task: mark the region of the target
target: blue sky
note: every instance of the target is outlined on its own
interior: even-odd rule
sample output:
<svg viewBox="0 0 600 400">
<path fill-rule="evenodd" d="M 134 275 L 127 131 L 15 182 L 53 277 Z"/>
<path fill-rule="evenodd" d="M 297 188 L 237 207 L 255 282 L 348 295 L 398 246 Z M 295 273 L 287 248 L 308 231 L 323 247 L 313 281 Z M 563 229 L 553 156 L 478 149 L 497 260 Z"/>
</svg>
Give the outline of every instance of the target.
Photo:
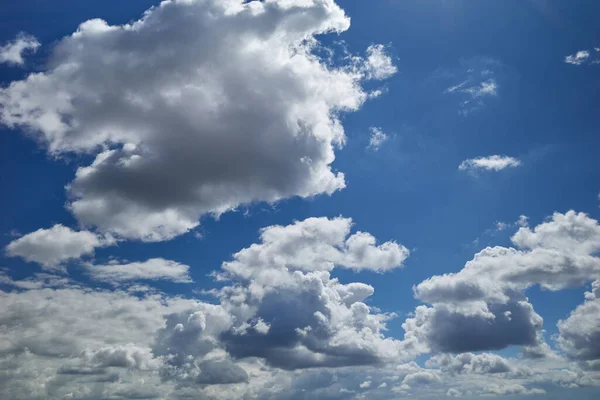
<svg viewBox="0 0 600 400">
<path fill-rule="evenodd" d="M 375 253 L 374 260 L 351 253 L 331 261 L 336 267 L 326 271 L 343 283 L 360 282 L 373 287 L 375 293 L 363 300 L 383 321 L 376 334 L 394 340 L 399 350 L 391 359 L 370 353 L 377 363 L 350 360 L 340 365 L 300 369 L 288 390 L 292 399 L 299 387 L 319 398 L 393 398 L 461 395 L 474 398 L 488 394 L 546 398 L 563 395 L 564 389 L 553 374 L 567 370 L 579 380 L 566 382 L 576 399 L 598 395 L 597 352 L 576 340 L 582 335 L 600 335 L 600 325 L 593 308 L 598 300 L 583 297 L 599 274 L 600 169 L 598 164 L 600 84 L 599 26 L 596 21 L 600 5 L 593 1 L 374 1 L 307 1 L 306 10 L 344 9 L 351 22 L 348 28 L 303 28 L 307 37 L 318 39 L 320 48 L 305 50 L 322 56 L 309 61 L 350 76 L 360 93 L 324 95 L 318 87 L 305 104 L 292 95 L 296 89 L 273 68 L 273 72 L 256 58 L 229 59 L 217 24 L 198 19 L 216 32 L 213 42 L 185 33 L 195 22 L 166 13 L 155 20 L 178 35 L 161 41 L 124 32 L 122 41 L 111 39 L 109 30 L 68 39 L 86 19 L 100 18 L 114 26 L 137 20 L 154 2 L 63 1 L 61 7 L 31 0 L 1 6 L 0 44 L 4 53 L 26 33 L 40 44 L 23 52 L 22 61 L 0 57 L 1 180 L 3 217 L 0 221 L 3 276 L 0 285 L 6 298 L 7 332 L 13 334 L 40 321 L 13 313 L 21 295 L 26 309 L 39 307 L 34 292 L 52 291 L 57 303 L 66 291 L 118 296 L 139 282 L 152 288 L 129 296 L 147 300 L 154 295 L 193 302 L 210 301 L 238 318 L 224 338 L 243 322 L 223 292 L 214 298 L 203 292 L 240 282 L 231 271 L 227 281 L 216 282 L 212 275 L 241 250 L 261 242 L 261 229 L 275 225 L 288 226 L 311 217 L 352 218 L 352 232 L 369 232 L 380 244 L 390 241 L 400 247 Z M 544 325 L 535 329 L 536 339 L 526 342 L 512 325 L 506 325 L 516 338 L 464 351 L 477 357 L 502 356 L 511 365 L 509 373 L 486 375 L 490 387 L 474 387 L 478 372 L 462 373 L 462 385 L 450 393 L 452 376 L 441 362 L 426 364 L 428 358 L 458 357 L 457 344 L 436 342 L 431 333 L 414 333 L 425 350 L 409 349 L 404 325 L 422 304 L 439 313 L 443 304 L 414 288 L 429 278 L 458 272 L 486 246 L 514 247 L 532 259 L 514 267 L 543 270 L 533 278 L 503 278 L 483 265 L 480 274 L 493 281 L 505 279 L 506 308 L 525 295 Z M 140 330 L 139 349 L 151 348 L 150 360 L 163 366 L 122 368 L 90 356 L 81 361 L 75 353 L 96 354 L 102 340 L 82 342 L 68 362 L 120 376 L 104 386 L 57 373 L 41 395 L 13 375 L 12 398 L 106 398 L 106 393 L 141 393 L 129 383 L 154 370 L 164 378 L 154 385 L 156 398 L 184 398 L 178 382 L 197 398 L 234 398 L 252 393 L 260 398 L 283 398 L 281 394 L 261 392 L 256 383 L 282 376 L 297 367 L 280 365 L 270 350 L 248 358 L 223 338 L 224 361 L 235 366 L 213 374 L 227 375 L 241 367 L 251 378 L 206 384 L 201 371 L 194 385 L 181 378 L 186 367 L 167 363 L 165 351 Z M 125 86 L 136 77 L 130 91 L 148 99 L 162 80 L 177 91 L 183 83 L 174 77 L 197 79 L 188 68 L 200 63 L 221 66 L 225 72 L 202 81 L 240 92 L 222 101 L 219 90 L 205 90 L 235 112 L 216 120 L 216 132 L 246 145 L 216 146 L 224 162 L 210 159 L 212 111 L 202 101 L 181 103 L 177 109 L 153 109 L 148 119 L 165 122 L 166 128 L 146 128 L 141 114 L 95 108 L 84 102 L 101 92 L 107 109 L 111 98 L 126 102 L 117 79 Z M 183 213 L 186 227 L 154 241 L 145 236 L 173 223 L 145 213 L 124 228 L 109 217 L 121 211 L 77 211 L 72 204 L 118 198 L 123 195 L 128 212 L 164 200 L 169 208 Z M 117 264 L 132 270 L 131 263 L 160 258 L 188 266 L 185 284 L 170 278 L 94 279 L 93 269 Z M 309 111 L 294 117 L 308 127 L 311 145 L 301 146 L 276 139 L 288 135 L 271 126 L 268 106 L 256 107 L 256 121 L 243 112 L 264 98 L 269 92 L 285 112 L 296 112 L 287 101 Z M 95 171 L 98 181 L 75 178 L 77 170 L 91 165 L 98 154 L 111 149 L 127 158 L 126 143 L 134 142 L 149 168 L 134 175 L 103 175 L 102 165 Z M 319 125 L 322 109 L 310 116 L 310 106 L 323 99 L 344 128 L 345 145 L 333 148 L 335 161 L 324 160 L 325 142 L 314 139 L 321 128 L 335 136 L 335 127 Z M 328 195 L 323 183 L 287 160 L 306 155 L 330 173 L 343 173 L 345 184 Z M 73 245 L 53 231 L 36 241 L 28 233 L 62 224 L 72 232 L 91 232 L 92 250 L 64 256 Z M 129 53 L 157 69 L 160 80 L 142 67 L 138 78 L 120 64 L 94 64 L 92 57 L 108 61 Z M 61 92 L 70 95 L 70 107 L 59 110 L 67 127 L 60 138 L 49 121 L 40 119 L 39 110 L 51 112 Z M 263 29 L 257 17 L 230 27 L 233 47 Z M 236 186 L 220 198 L 207 200 L 188 187 L 205 182 Z M 335 382 L 370 382 L 362 388 L 315 384 L 309 379 L 318 372 L 337 376 Z M 250 325 L 264 319 L 274 333 L 285 307 L 277 308 L 251 317 Z M 14 84 L 38 72 L 53 82 L 42 89 L 30 82 L 17 92 Z M 376 376 L 373 365 L 408 365 L 405 374 Z M 185 304 L 161 311 L 167 321 L 203 306 Z M 578 260 L 550 265 L 531 256 L 549 250 L 555 259 L 574 257 Z M 549 345 L 542 360 L 526 358 L 522 348 Z M 72 61 L 81 71 L 68 80 L 54 71 Z M 150 49 L 173 51 L 171 73 Z M 313 20 L 334 26 L 344 19 L 329 10 Z M 513 377 L 522 366 L 548 377 L 540 380 Z M 373 96 L 348 111 L 335 111 L 346 99 Z M 174 163 L 172 156 L 196 145 L 200 155 Z M 309 81 L 304 69 L 291 69 L 294 86 Z M 489 286 L 476 275 L 461 272 L 455 279 Z M 592 319 L 582 334 L 572 327 L 582 314 Z M 273 0 L 275 23 L 291 11 Z M 207 0 L 189 6 L 198 17 L 214 2 Z M 371 63 L 368 54 L 378 55 L 393 71 Z M 208 370 L 207 357 L 192 352 L 200 369 Z M 375 128 L 385 136 L 378 146 L 369 145 Z M 300 252 L 289 265 L 273 265 L 294 269 L 307 255 Z M 15 358 L 36 344 L 14 344 Z M 248 371 L 265 366 L 273 375 L 257 377 Z M 264 156 L 276 167 L 267 173 L 257 160 Z M 512 271 L 514 261 L 500 259 L 498 268 Z M 262 128 L 278 146 L 264 147 Z M 485 168 L 494 154 L 506 165 Z M 143 233 L 129 233 L 151 220 L 154 225 Z M 232 88 L 227 83 L 240 81 L 255 91 Z M 466 316 L 462 300 L 446 300 Z M 529 239 L 510 239 L 520 229 L 530 233 Z M 122 132 L 105 141 L 100 135 L 112 129 Z M 189 130 L 176 122 L 189 118 L 196 121 Z M 167 379 L 162 371 L 167 365 L 178 373 Z M 478 160 L 473 168 L 458 168 L 466 160 Z M 30 290 L 17 282 L 44 282 Z M 484 302 L 488 308 L 497 304 L 489 292 Z M 52 284 L 39 273 L 65 280 Z M 107 335 L 105 346 L 123 342 Z M 475 341 L 486 339 L 474 324 Z M 50 253 L 61 260 L 50 263 L 43 258 Z M 556 326 L 560 320 L 573 321 L 561 330 Z M 224 212 L 218 218 L 210 213 L 221 206 Z M 65 368 L 53 360 L 48 370 Z M 573 251 L 569 239 L 583 244 Z M 565 58 L 587 50 L 572 62 Z M 329 50 L 336 52 L 329 63 L 325 58 Z M 266 253 L 264 260 L 285 255 Z M 523 214 L 529 223 L 517 223 Z"/>
</svg>

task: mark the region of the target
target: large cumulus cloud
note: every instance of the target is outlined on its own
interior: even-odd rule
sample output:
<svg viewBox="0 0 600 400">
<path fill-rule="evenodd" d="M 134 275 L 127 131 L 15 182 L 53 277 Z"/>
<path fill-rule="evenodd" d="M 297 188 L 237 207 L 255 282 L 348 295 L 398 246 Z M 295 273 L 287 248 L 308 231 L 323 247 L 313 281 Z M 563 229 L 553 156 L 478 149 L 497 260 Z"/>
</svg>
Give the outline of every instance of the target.
<svg viewBox="0 0 600 400">
<path fill-rule="evenodd" d="M 47 69 L 0 89 L 0 119 L 6 126 L 23 128 L 46 145 L 50 153 L 81 152 L 96 154 L 93 164 L 80 168 L 69 188 L 70 208 L 80 222 L 126 237 L 147 240 L 165 240 L 195 227 L 203 213 L 220 213 L 254 201 L 273 201 L 292 196 L 307 197 L 323 193 L 331 194 L 345 186 L 344 175 L 331 169 L 335 148 L 344 144 L 345 137 L 338 113 L 357 110 L 369 95 L 361 87 L 362 80 L 387 78 L 397 71 L 381 45 L 370 46 L 367 57 L 347 57 L 347 65 L 336 67 L 312 54 L 318 43 L 314 35 L 348 30 L 350 20 L 333 0 L 247 2 L 240 0 L 168 0 L 147 11 L 142 18 L 129 24 L 112 26 L 99 19 L 83 22 L 75 33 L 62 39 L 55 48 Z"/>
<path fill-rule="evenodd" d="M 364 232 L 350 233 L 352 220 L 342 218 L 310 218 L 287 226 L 271 226 L 261 230 L 261 243 L 254 244 L 236 253 L 233 260 L 223 263 L 221 271 L 215 275 L 217 279 L 231 283 L 216 292 L 222 305 L 234 319 L 233 327 L 223 331 L 221 336 L 225 349 L 236 358 L 262 357 L 271 365 L 285 369 L 375 364 L 402 358 L 403 346 L 401 342 L 384 336 L 386 321 L 394 315 L 374 311 L 365 301 L 375 290 L 369 285 L 358 282 L 343 284 L 329 275 L 334 267 L 359 269 L 363 268 L 379 271 L 400 267 L 409 252 L 404 246 L 389 241 L 378 246 L 374 237 Z"/>
<path fill-rule="evenodd" d="M 532 229 L 523 226 L 511 239 L 516 248 L 496 247 L 483 249 L 457 273 L 434 276 L 413 287 L 416 297 L 432 306 L 418 306 L 413 317 L 407 319 L 404 325 L 407 340 L 415 340 L 422 345 L 421 351 L 461 352 L 502 349 L 510 345 L 525 345 L 525 354 L 543 356 L 548 350 L 541 337 L 543 320 L 535 311 L 524 294 L 525 289 L 538 284 L 544 289 L 554 291 L 582 285 L 594 279 L 600 272 L 600 227 L 597 221 L 582 213 L 571 211 L 564 214 L 555 213 L 550 220 Z"/>
</svg>

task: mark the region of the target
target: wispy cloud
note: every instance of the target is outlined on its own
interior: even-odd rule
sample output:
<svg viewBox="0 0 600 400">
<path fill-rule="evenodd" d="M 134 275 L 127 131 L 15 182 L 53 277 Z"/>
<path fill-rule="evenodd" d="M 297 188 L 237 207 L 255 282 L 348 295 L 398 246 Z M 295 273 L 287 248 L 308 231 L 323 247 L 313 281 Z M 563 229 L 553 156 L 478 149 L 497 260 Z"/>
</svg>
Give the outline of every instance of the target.
<svg viewBox="0 0 600 400">
<path fill-rule="evenodd" d="M 23 54 L 28 52 L 32 53 L 36 52 L 40 45 L 36 38 L 30 35 L 21 32 L 14 40 L 1 47 L 0 45 L 0 63 L 5 63 L 20 66 L 24 64 Z"/>
<path fill-rule="evenodd" d="M 521 161 L 512 157 L 501 155 L 491 155 L 493 156 L 479 157 L 462 161 L 459 166 L 458 169 L 462 171 L 474 171 L 478 170 L 499 171 L 511 167 L 516 167 L 521 165 Z"/>
<path fill-rule="evenodd" d="M 375 151 L 379 150 L 382 144 L 390 138 L 385 132 L 384 134 L 383 130 L 379 127 L 372 126 L 374 127 L 370 127 L 370 137 L 369 142 L 368 149 Z"/>
<path fill-rule="evenodd" d="M 451 77 L 454 82 L 443 91 L 444 94 L 454 96 L 460 99 L 459 109 L 459 113 L 463 115 L 467 115 L 483 107 L 487 99 L 498 96 L 498 91 L 500 86 L 497 75 L 497 71 L 502 65 L 495 60 L 484 57 L 477 57 L 475 58 L 461 61 L 461 68 L 456 71 L 444 71 L 445 77 Z"/>
<path fill-rule="evenodd" d="M 600 64 L 600 48 L 596 47 L 591 50 L 582 50 L 578 51 L 574 54 L 566 56 L 565 59 L 565 63 L 574 65 L 593 64 Z"/>
</svg>

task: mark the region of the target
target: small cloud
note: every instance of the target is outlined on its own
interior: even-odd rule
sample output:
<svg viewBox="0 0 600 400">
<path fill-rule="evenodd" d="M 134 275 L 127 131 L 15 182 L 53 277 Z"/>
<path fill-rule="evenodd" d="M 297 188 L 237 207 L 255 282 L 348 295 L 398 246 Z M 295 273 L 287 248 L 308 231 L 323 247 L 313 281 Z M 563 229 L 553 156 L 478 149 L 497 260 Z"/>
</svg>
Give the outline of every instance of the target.
<svg viewBox="0 0 600 400">
<path fill-rule="evenodd" d="M 23 53 L 35 53 L 40 46 L 40 44 L 35 37 L 21 32 L 14 40 L 0 47 L 0 63 L 4 63 L 21 66 L 24 64 Z"/>
<path fill-rule="evenodd" d="M 6 247 L 6 252 L 9 257 L 20 257 L 29 262 L 35 262 L 48 269 L 61 269 L 61 264 L 66 261 L 79 259 L 84 256 L 91 256 L 96 248 L 110 246 L 115 244 L 116 240 L 108 235 L 101 235 L 88 231 L 76 231 L 59 223 L 50 228 L 46 229 L 40 229 L 20 237 L 10 242 Z"/>
<path fill-rule="evenodd" d="M 587 63 L 592 64 L 600 64 L 600 57 L 596 56 L 595 58 L 593 54 L 600 52 L 600 48 L 595 47 L 591 50 L 581 50 L 572 55 L 565 56 L 565 63 L 579 66 Z"/>
<path fill-rule="evenodd" d="M 444 71 L 443 76 L 452 78 L 452 82 L 448 82 L 450 85 L 442 93 L 453 96 L 460 99 L 459 114 L 467 115 L 483 107 L 487 99 L 498 96 L 499 85 L 498 80 L 502 78 L 502 65 L 496 61 L 492 59 L 484 57 L 478 57 L 468 60 L 461 60 L 461 69 L 457 71 Z"/>
<path fill-rule="evenodd" d="M 499 221 L 497 222 L 496 223 L 496 230 L 498 231 L 502 231 L 509 227 L 509 224 L 508 224 L 504 222 Z"/>
<path fill-rule="evenodd" d="M 379 150 L 381 146 L 384 142 L 388 140 L 388 135 L 382 131 L 381 127 L 370 127 L 370 133 L 371 133 L 369 141 L 368 149 L 375 151 Z"/>
<path fill-rule="evenodd" d="M 361 389 L 365 389 L 370 387 L 371 385 L 371 381 L 366 381 L 362 382 L 359 386 Z"/>
<path fill-rule="evenodd" d="M 372 45 L 367 48 L 367 56 L 365 64 L 366 75 L 369 79 L 382 80 L 390 77 L 397 73 L 397 68 L 393 63 L 391 57 L 386 52 L 385 46 L 378 44 L 376 45 Z"/>
<path fill-rule="evenodd" d="M 528 219 L 530 218 L 524 215 L 520 215 L 519 219 L 517 220 L 516 224 L 521 227 L 527 227 L 529 226 Z"/>
<path fill-rule="evenodd" d="M 465 160 L 459 165 L 458 169 L 462 171 L 474 171 L 478 170 L 499 171 L 511 167 L 516 167 L 521 165 L 521 163 L 518 159 L 511 157 L 500 155 L 494 155 L 486 157 L 479 157 Z"/>
<path fill-rule="evenodd" d="M 581 65 L 582 64 L 588 59 L 590 55 L 589 51 L 585 50 L 581 50 L 583 51 L 579 51 L 574 55 L 570 55 L 565 57 L 565 62 L 569 64 L 577 65 Z"/>
</svg>

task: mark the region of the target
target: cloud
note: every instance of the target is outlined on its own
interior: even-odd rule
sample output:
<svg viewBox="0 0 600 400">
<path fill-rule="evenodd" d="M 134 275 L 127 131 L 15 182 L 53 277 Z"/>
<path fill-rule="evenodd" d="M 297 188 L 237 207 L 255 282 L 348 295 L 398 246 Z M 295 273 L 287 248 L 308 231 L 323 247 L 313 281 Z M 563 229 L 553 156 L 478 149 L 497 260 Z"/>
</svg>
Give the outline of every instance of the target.
<svg viewBox="0 0 600 400">
<path fill-rule="evenodd" d="M 306 197 L 332 193 L 345 187 L 344 174 L 332 169 L 336 149 L 346 142 L 339 116 L 342 112 L 357 111 L 369 95 L 361 87 L 363 80 L 387 78 L 396 71 L 383 47 L 375 44 L 367 49 L 367 57 L 350 57 L 345 65 L 334 66 L 312 53 L 319 45 L 316 35 L 343 32 L 350 27 L 350 20 L 333 0 L 312 0 L 296 3 L 283 0 L 259 2 L 203 0 L 183 1 L 168 0 L 147 11 L 141 19 L 125 25 L 109 25 L 100 19 L 87 20 L 72 34 L 62 39 L 53 50 L 51 65 L 43 72 L 30 74 L 27 78 L 0 89 L 0 121 L 10 128 L 21 128 L 46 145 L 51 155 L 73 152 L 95 155 L 93 164 L 79 168 L 69 187 L 70 209 L 81 223 L 126 238 L 154 241 L 170 239 L 197 226 L 202 214 L 218 215 L 244 204 L 260 201 L 272 202 L 295 196 Z"/>
<path fill-rule="evenodd" d="M 260 357 L 275 367 L 286 369 L 297 369 L 321 366 L 337 367 L 351 365 L 368 365 L 401 358 L 404 351 L 400 342 L 384 336 L 385 324 L 393 315 L 376 312 L 363 302 L 375 292 L 371 286 L 358 282 L 343 284 L 329 275 L 333 267 L 384 271 L 399 267 L 409 253 L 403 246 L 390 242 L 377 246 L 373 236 L 363 231 L 350 235 L 351 220 L 342 218 L 310 218 L 287 226 L 270 226 L 261 231 L 261 241 L 234 254 L 232 261 L 223 263 L 221 272 L 215 275 L 220 281 L 232 281 L 232 286 L 226 286 L 218 292 L 221 303 L 239 321 L 249 321 L 222 335 L 226 348 L 235 358 Z M 270 326 L 268 330 L 258 330 L 252 321 L 262 321 Z"/>
<path fill-rule="evenodd" d="M 564 214 L 555 213 L 550 220 L 533 228 L 521 227 L 511 239 L 516 248 L 496 247 L 483 249 L 457 273 L 434 276 L 414 287 L 415 297 L 433 306 L 417 306 L 414 317 L 408 318 L 403 325 L 407 340 L 415 340 L 426 347 L 421 351 L 448 352 L 460 352 L 502 349 L 510 345 L 530 346 L 534 349 L 544 345 L 541 338 L 542 320 L 524 295 L 524 291 L 534 285 L 540 285 L 543 289 L 555 291 L 582 285 L 596 278 L 600 272 L 600 225 L 586 214 L 570 211 Z"/>
<path fill-rule="evenodd" d="M 484 107 L 486 103 L 492 98 L 497 97 L 499 89 L 506 76 L 505 66 L 493 59 L 486 57 L 472 57 L 474 58 L 460 60 L 460 67 L 449 70 L 438 71 L 435 77 L 436 81 L 443 78 L 445 84 L 450 84 L 442 93 L 459 99 L 459 114 L 466 116 Z"/>
<path fill-rule="evenodd" d="M 521 162 L 516 158 L 500 155 L 494 155 L 486 157 L 479 157 L 462 161 L 458 168 L 460 171 L 475 171 L 480 170 L 495 171 L 499 171 L 507 168 L 520 166 Z"/>
<path fill-rule="evenodd" d="M 590 55 L 589 51 L 585 50 L 581 50 L 576 53 L 577 54 L 566 56 L 565 58 L 565 62 L 569 64 L 577 65 L 581 65 L 582 64 L 588 59 Z"/>
<path fill-rule="evenodd" d="M 383 80 L 395 75 L 398 71 L 392 60 L 386 52 L 386 50 L 384 46 L 380 44 L 376 45 L 372 45 L 367 48 L 367 56 L 366 61 L 364 64 L 367 76 L 370 79 Z"/>
<path fill-rule="evenodd" d="M 375 151 L 379 150 L 379 149 L 384 142 L 388 140 L 388 135 L 382 131 L 382 129 L 378 127 L 370 127 L 370 136 L 369 140 L 368 149 Z"/>
<path fill-rule="evenodd" d="M 586 293 L 586 301 L 575 309 L 566 320 L 559 321 L 557 325 L 559 330 L 559 334 L 557 338 L 557 343 L 570 359 L 578 361 L 583 368 L 595 370 L 600 370 L 600 280 L 595 280 L 592 286 L 592 292 Z"/>
<path fill-rule="evenodd" d="M 361 389 L 365 389 L 370 387 L 371 385 L 371 381 L 366 381 L 362 382 L 359 386 Z"/>
<path fill-rule="evenodd" d="M 351 234 L 352 222 L 351 218 L 317 218 L 313 217 L 285 226 L 275 225 L 261 229 L 260 242 L 235 253 L 232 260 L 223 264 L 223 273 L 238 279 L 251 280 L 265 285 L 276 279 L 276 274 L 282 274 L 282 279 L 288 279 L 291 272 L 331 271 L 334 267 L 376 271 L 381 272 L 401 267 L 410 252 L 404 245 L 391 241 L 377 245 L 376 239 L 370 233 L 358 231 Z"/>
<path fill-rule="evenodd" d="M 407 385 L 409 387 L 419 386 L 424 385 L 428 385 L 434 383 L 440 382 L 440 378 L 435 372 L 431 371 L 420 371 L 418 372 L 412 373 L 406 376 L 402 382 L 403 385 Z"/>
<path fill-rule="evenodd" d="M 566 56 L 564 61 L 568 64 L 575 65 L 580 66 L 578 65 L 591 64 L 600 64 L 600 48 L 593 48 L 593 49 L 577 51 L 575 54 Z"/>
<path fill-rule="evenodd" d="M 7 245 L 6 250 L 7 254 L 12 257 L 20 257 L 30 262 L 35 262 L 46 268 L 55 268 L 63 262 L 70 260 L 77 259 L 83 256 L 93 254 L 95 248 L 113 244 L 114 240 L 108 236 L 98 236 L 97 234 L 87 231 L 75 231 L 58 223 L 49 229 L 40 229 L 13 241 Z"/>
<path fill-rule="evenodd" d="M 155 258 L 142 262 L 136 262 L 124 264 L 89 265 L 86 271 L 92 279 L 117 285 L 123 282 L 127 282 L 141 280 L 157 280 L 170 281 L 180 283 L 190 283 L 192 281 L 189 275 L 189 266 L 173 261 L 160 258 Z"/>
<path fill-rule="evenodd" d="M 21 32 L 14 40 L 0 47 L 0 64 L 4 63 L 21 66 L 25 63 L 23 57 L 24 53 L 35 53 L 40 46 L 40 44 L 35 37 Z"/>
<path fill-rule="evenodd" d="M 398 392 L 416 398 L 441 398 L 448 392 L 470 396 L 509 393 L 534 394 L 557 386 L 574 387 L 600 384 L 599 376 L 593 371 L 581 371 L 566 364 L 552 365 L 519 375 L 518 360 L 505 360 L 492 354 L 439 356 L 429 366 L 442 365 L 440 369 L 424 368 L 413 362 L 403 364 L 396 361 L 369 365 L 352 366 L 342 363 L 332 367 L 325 363 L 318 368 L 289 371 L 274 367 L 260 358 L 235 358 L 228 350 L 229 339 L 225 333 L 249 338 L 248 346 L 259 344 L 263 350 L 270 347 L 287 354 L 279 336 L 268 336 L 266 342 L 253 342 L 259 333 L 252 330 L 260 324 L 253 316 L 246 322 L 242 313 L 234 313 L 230 303 L 212 304 L 174 296 L 150 294 L 132 295 L 122 291 L 108 291 L 67 285 L 45 288 L 40 284 L 35 288 L 9 292 L 0 290 L 0 319 L 3 329 L 0 333 L 0 400 L 18 399 L 170 398 L 229 399 L 268 398 L 295 400 L 303 398 L 336 399 L 349 398 L 351 388 L 359 389 L 366 399 L 383 400 L 397 397 Z M 316 302 L 301 298 L 308 315 Z M 298 313 L 287 313 L 279 307 L 278 319 L 290 315 L 286 324 Z M 499 372 L 505 363 L 510 364 L 510 373 Z M 249 321 L 246 333 L 236 328 Z M 282 325 L 273 324 L 283 338 Z M 324 357 L 331 357 L 331 349 L 324 350 Z M 254 304 L 241 299 L 248 309 Z M 320 296 L 333 295 L 324 290 Z"/>
<path fill-rule="evenodd" d="M 455 356 L 444 354 L 437 355 L 428 360 L 426 364 L 428 367 L 439 366 L 443 372 L 453 375 L 466 373 L 473 374 L 495 374 L 511 372 L 513 368 L 509 361 L 499 355 L 487 353 L 478 354 L 468 353 L 463 353 Z"/>
<path fill-rule="evenodd" d="M 484 392 L 488 394 L 495 395 L 503 395 L 501 396 L 510 395 L 542 395 L 547 394 L 545 390 L 537 388 L 530 389 L 520 384 L 515 383 L 513 384 L 498 385 L 492 384 L 493 385 L 488 385 L 484 388 Z"/>
</svg>

